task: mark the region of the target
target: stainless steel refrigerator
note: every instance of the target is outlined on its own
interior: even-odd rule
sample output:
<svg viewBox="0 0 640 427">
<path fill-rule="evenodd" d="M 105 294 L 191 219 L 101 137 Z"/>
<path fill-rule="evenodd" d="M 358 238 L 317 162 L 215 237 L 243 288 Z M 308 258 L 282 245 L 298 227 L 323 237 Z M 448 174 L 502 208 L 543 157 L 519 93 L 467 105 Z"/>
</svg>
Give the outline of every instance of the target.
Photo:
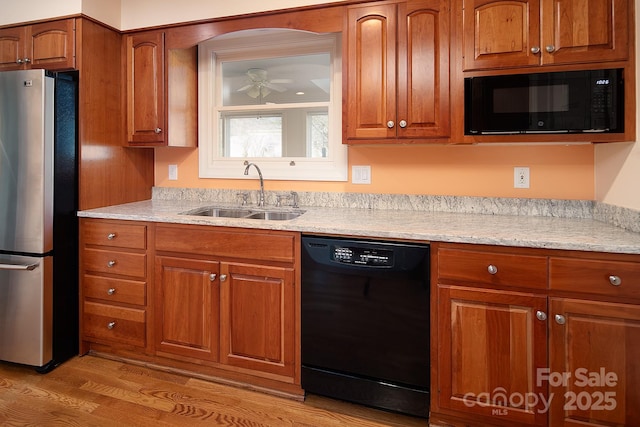
<svg viewBox="0 0 640 427">
<path fill-rule="evenodd" d="M 43 70 L 0 71 L 0 360 L 34 366 L 42 374 L 49 371 L 78 352 L 77 167 L 77 72 L 51 74 Z"/>
</svg>

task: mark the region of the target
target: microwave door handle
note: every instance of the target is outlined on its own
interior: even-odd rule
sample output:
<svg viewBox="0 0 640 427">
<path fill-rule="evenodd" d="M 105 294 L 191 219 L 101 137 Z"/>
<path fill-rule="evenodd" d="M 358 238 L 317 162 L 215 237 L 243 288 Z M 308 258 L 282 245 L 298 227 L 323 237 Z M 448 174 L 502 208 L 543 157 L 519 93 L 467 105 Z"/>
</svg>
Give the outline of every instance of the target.
<svg viewBox="0 0 640 427">
<path fill-rule="evenodd" d="M 6 264 L 0 263 L 0 270 L 10 270 L 27 271 L 31 271 L 38 267 L 39 263 L 27 264 Z"/>
</svg>

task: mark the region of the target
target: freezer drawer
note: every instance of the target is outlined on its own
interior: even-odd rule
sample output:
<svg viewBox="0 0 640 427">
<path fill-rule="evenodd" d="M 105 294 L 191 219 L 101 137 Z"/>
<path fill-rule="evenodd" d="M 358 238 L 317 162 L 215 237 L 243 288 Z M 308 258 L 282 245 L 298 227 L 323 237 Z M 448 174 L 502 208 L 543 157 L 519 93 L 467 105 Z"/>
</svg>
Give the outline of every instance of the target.
<svg viewBox="0 0 640 427">
<path fill-rule="evenodd" d="M 52 276 L 53 256 L 43 258 L 6 255 L 0 254 L 0 360 L 40 367 L 52 360 Z"/>
</svg>

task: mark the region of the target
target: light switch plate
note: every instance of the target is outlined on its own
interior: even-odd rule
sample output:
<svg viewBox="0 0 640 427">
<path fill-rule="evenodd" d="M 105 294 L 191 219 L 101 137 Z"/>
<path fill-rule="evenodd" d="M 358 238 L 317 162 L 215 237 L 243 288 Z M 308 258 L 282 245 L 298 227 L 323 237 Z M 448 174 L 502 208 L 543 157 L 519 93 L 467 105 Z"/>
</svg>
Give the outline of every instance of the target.
<svg viewBox="0 0 640 427">
<path fill-rule="evenodd" d="M 168 167 L 168 179 L 171 180 L 177 180 L 178 178 L 178 170 L 177 165 L 173 164 L 170 164 Z"/>
<path fill-rule="evenodd" d="M 368 165 L 364 166 L 357 166 L 353 165 L 352 168 L 352 184 L 371 184 L 371 166 Z"/>
</svg>

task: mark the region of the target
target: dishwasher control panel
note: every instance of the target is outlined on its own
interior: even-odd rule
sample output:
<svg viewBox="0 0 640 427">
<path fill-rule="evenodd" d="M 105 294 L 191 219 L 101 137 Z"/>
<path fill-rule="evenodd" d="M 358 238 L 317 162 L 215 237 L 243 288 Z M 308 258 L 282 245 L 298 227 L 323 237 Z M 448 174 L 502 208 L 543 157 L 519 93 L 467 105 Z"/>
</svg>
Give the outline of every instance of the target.
<svg viewBox="0 0 640 427">
<path fill-rule="evenodd" d="M 332 257 L 333 261 L 348 264 L 367 265 L 381 267 L 389 267 L 393 266 L 393 251 L 379 248 L 372 248 L 347 246 L 332 245 Z"/>
</svg>

